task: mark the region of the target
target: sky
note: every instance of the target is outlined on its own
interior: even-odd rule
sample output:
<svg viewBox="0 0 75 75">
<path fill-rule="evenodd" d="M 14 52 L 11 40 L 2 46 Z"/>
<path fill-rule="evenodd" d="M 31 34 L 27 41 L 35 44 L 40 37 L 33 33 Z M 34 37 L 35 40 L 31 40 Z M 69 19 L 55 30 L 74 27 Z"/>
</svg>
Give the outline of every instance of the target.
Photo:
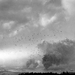
<svg viewBox="0 0 75 75">
<path fill-rule="evenodd" d="M 71 16 L 70 11 L 73 6 L 70 5 L 72 4 L 69 4 L 69 2 L 67 2 L 67 0 L 64 1 L 64 0 L 60 2 L 59 0 L 47 0 L 43 5 L 43 1 L 41 0 L 41 3 L 40 0 L 36 1 L 32 0 L 33 1 L 27 0 L 12 0 L 14 1 L 10 0 L 2 0 L 0 5 L 0 34 L 1 38 L 0 36 L 1 41 L 0 39 L 1 44 L 7 40 L 7 43 L 9 40 L 12 44 L 15 40 L 15 44 L 19 38 L 20 39 L 18 44 L 20 43 L 31 42 L 36 43 L 38 41 L 46 39 L 47 41 L 47 39 L 52 41 L 52 40 L 54 41 L 61 40 L 65 38 L 74 39 L 74 20 L 73 22 L 70 18 Z M 67 11 L 70 16 L 66 15 L 66 13 Z M 65 20 L 69 17 L 70 20 Z M 28 40 L 32 40 L 33 41 L 28 41 Z M 26 39 L 23 38 L 27 37 L 26 38 Z M 64 8 L 65 10 L 62 9 Z M 67 5 L 66 3 L 67 3 L 68 3 Z M 12 40 L 13 38 L 13 41 Z"/>
<path fill-rule="evenodd" d="M 9 52 L 9 47 L 13 52 L 16 48 L 17 51 L 19 47 L 23 49 L 24 50 L 34 50 L 35 52 L 37 51 L 33 49 L 36 49 L 37 45 L 38 44 L 44 40 L 50 42 L 54 42 L 62 40 L 67 38 L 73 40 L 75 40 L 75 13 L 74 15 L 75 11 L 74 9 L 75 1 L 73 0 L 46 0 L 45 2 L 42 0 L 0 0 L 0 49 L 5 51 L 7 48 Z M 38 50 L 37 55 L 39 52 Z"/>
<path fill-rule="evenodd" d="M 75 4 L 74 6 L 75 2 L 74 0 L 62 0 L 62 2 L 63 6 L 68 13 L 68 14 L 72 16 L 72 14 L 73 16 L 75 11 L 74 8 Z"/>
</svg>

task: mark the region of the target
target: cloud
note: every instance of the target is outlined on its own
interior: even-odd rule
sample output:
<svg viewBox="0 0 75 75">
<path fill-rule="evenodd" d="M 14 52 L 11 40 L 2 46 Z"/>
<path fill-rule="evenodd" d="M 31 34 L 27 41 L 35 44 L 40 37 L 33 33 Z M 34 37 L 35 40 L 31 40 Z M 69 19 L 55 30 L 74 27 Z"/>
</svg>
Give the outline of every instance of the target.
<svg viewBox="0 0 75 75">
<path fill-rule="evenodd" d="M 31 48 L 6 48 L 8 49 L 4 48 L 6 49 L 0 50 L 0 66 L 7 66 L 7 65 L 11 67 L 13 66 L 11 65 L 15 65 L 13 67 L 19 66 L 18 67 L 21 65 L 25 64 L 23 65 L 25 65 L 27 60 L 29 59 L 39 57 L 38 53 L 39 54 L 40 53 L 36 50 L 33 50 L 32 52 Z M 37 59 L 38 59 L 39 58 L 37 58 Z M 21 66 L 21 67 L 22 67 L 23 66 Z"/>
<path fill-rule="evenodd" d="M 3 23 L 3 28 L 6 29 L 11 29 L 11 27 L 16 23 L 14 21 L 11 21 Z"/>
<path fill-rule="evenodd" d="M 44 27 L 45 27 L 54 22 L 57 18 L 57 16 L 55 15 L 50 18 L 49 17 L 48 15 L 42 15 L 40 21 L 40 25 Z"/>
<path fill-rule="evenodd" d="M 64 40 L 60 42 L 54 43 L 52 44 L 47 42 L 43 42 L 43 43 L 38 45 L 43 52 L 45 52 L 45 53 L 42 59 L 42 64 L 43 64 L 45 69 L 49 69 L 53 67 L 55 64 L 58 68 L 58 66 L 63 65 L 68 65 L 72 62 L 74 61 L 72 59 L 74 58 L 75 50 L 74 45 L 75 47 L 75 42 L 74 42 L 70 40 L 66 39 L 67 40 Z M 45 47 L 45 48 L 44 49 L 44 47 Z"/>
<path fill-rule="evenodd" d="M 62 4 L 64 8 L 67 12 L 68 14 L 72 16 L 73 15 L 75 15 L 75 0 L 62 0 Z"/>
<path fill-rule="evenodd" d="M 25 29 L 24 25 L 20 25 L 18 28 L 10 33 L 9 36 L 10 37 L 17 35 L 17 34 Z"/>
</svg>

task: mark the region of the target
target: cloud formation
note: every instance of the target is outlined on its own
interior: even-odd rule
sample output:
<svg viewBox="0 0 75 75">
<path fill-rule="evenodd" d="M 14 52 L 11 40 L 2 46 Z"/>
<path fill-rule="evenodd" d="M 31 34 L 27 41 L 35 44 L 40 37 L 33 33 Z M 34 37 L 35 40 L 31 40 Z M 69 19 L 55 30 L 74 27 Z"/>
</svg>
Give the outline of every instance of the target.
<svg viewBox="0 0 75 75">
<path fill-rule="evenodd" d="M 75 10 L 75 0 L 62 0 L 62 4 L 64 8 L 68 13 L 68 14 L 72 16 L 73 14 L 74 16 Z"/>
<path fill-rule="evenodd" d="M 42 62 L 45 68 L 45 69 L 49 69 L 55 65 L 58 67 L 58 66 L 63 65 L 69 65 L 71 61 L 72 62 L 74 61 L 72 60 L 74 57 L 75 50 L 74 45 L 75 47 L 75 42 L 74 42 L 70 40 L 63 40 L 63 41 L 56 43 L 50 44 L 52 43 L 44 42 L 41 44 L 39 46 L 44 53 L 45 51 L 45 54 L 43 58 Z M 44 47 L 45 47 L 45 48 L 44 49 Z"/>
<path fill-rule="evenodd" d="M 31 58 L 34 58 L 39 56 L 40 52 L 36 50 L 32 51 L 31 48 L 13 48 L 15 49 L 9 48 L 10 49 L 6 49 L 0 50 L 0 66 L 7 66 L 5 67 L 10 66 L 11 68 L 13 64 L 13 67 L 19 66 L 17 67 L 21 66 L 22 68 L 22 65 L 25 65 L 27 60 Z M 38 59 L 38 58 L 37 57 L 37 59 Z"/>
<path fill-rule="evenodd" d="M 46 14 L 42 16 L 41 15 L 40 24 L 41 26 L 46 27 L 54 22 L 57 18 L 58 17 L 56 15 L 51 16 L 53 17 L 48 17 L 50 16 Z"/>
</svg>

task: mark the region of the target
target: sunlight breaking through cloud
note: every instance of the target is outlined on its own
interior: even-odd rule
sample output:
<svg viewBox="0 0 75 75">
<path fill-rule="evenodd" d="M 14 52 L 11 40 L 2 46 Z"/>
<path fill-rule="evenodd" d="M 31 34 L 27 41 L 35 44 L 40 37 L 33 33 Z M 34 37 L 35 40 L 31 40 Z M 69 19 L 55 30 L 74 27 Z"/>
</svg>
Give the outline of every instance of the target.
<svg viewBox="0 0 75 75">
<path fill-rule="evenodd" d="M 19 48 L 13 48 L 15 49 L 10 48 L 8 49 L 4 49 L 0 51 L 0 65 L 1 65 L 5 66 L 3 65 L 7 66 L 8 64 L 9 66 L 12 65 L 14 61 L 14 65 L 19 65 L 21 64 L 18 62 L 22 62 L 22 64 L 25 64 L 26 60 L 30 59 L 31 58 L 35 58 L 37 56 L 38 58 L 41 53 L 40 52 L 36 50 L 31 50 L 30 48 L 26 49 L 28 48 L 24 49 L 26 48 L 23 49 Z M 25 62 L 23 62 L 24 59 Z M 39 53 L 40 53 L 40 54 L 39 55 Z M 18 64 L 18 63 L 19 63 L 20 64 Z M 10 64 L 11 65 L 9 65 L 9 64 Z"/>
<path fill-rule="evenodd" d="M 41 17 L 40 22 L 41 26 L 45 27 L 49 25 L 55 21 L 57 19 L 56 15 L 55 15 L 50 18 L 49 19 L 48 15 L 44 15 L 42 16 Z"/>
</svg>

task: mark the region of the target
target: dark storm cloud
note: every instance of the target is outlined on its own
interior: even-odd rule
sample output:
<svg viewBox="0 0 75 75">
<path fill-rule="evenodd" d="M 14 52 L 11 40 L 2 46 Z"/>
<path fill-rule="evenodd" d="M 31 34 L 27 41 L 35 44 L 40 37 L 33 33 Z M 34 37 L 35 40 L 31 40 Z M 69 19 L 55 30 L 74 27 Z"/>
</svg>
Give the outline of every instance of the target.
<svg viewBox="0 0 75 75">
<path fill-rule="evenodd" d="M 42 62 L 46 70 L 47 69 L 52 68 L 55 64 L 56 66 L 65 65 L 69 65 L 73 60 L 75 52 L 75 48 L 74 45 L 75 47 L 75 42 L 74 42 L 70 40 L 64 40 L 62 41 L 57 43 L 53 43 L 53 44 L 47 42 L 43 42 L 43 43 L 38 45 L 41 50 L 46 53 L 45 54 L 43 57 Z M 44 50 L 45 51 L 43 51 L 43 50 Z"/>
</svg>

